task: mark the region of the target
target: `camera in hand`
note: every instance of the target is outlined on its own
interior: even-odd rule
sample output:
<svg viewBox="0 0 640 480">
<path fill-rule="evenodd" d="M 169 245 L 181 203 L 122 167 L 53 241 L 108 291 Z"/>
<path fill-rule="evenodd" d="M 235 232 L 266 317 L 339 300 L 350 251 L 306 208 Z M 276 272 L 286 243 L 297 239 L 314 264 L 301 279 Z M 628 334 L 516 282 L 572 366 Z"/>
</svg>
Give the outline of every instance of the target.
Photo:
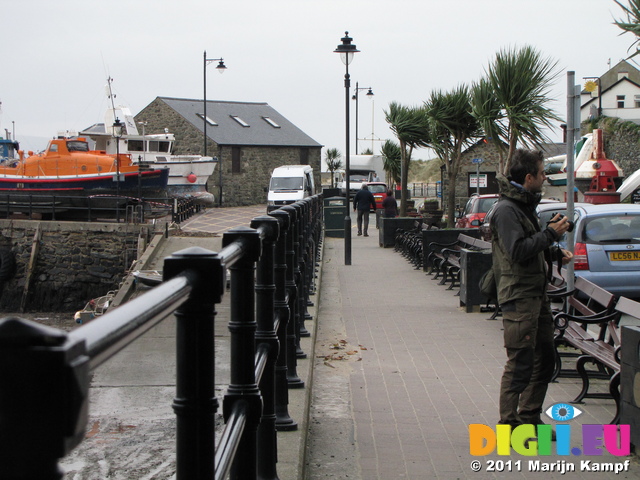
<svg viewBox="0 0 640 480">
<path fill-rule="evenodd" d="M 567 217 L 563 215 L 562 215 L 556 220 L 549 220 L 551 221 L 547 222 L 547 226 L 548 226 L 553 223 L 555 223 Z M 568 220 L 567 222 L 569 225 L 568 232 L 572 232 L 574 228 L 575 224 L 573 221 Z"/>
</svg>

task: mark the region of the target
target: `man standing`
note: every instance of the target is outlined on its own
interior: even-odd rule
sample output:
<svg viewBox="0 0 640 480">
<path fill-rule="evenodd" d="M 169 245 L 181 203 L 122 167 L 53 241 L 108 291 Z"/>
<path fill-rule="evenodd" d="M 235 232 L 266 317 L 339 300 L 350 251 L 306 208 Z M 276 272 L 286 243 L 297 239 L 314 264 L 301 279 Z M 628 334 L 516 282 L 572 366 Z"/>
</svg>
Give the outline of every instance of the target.
<svg viewBox="0 0 640 480">
<path fill-rule="evenodd" d="M 499 177 L 501 196 L 491 219 L 493 268 L 497 286 L 499 304 L 503 313 L 504 337 L 507 359 L 501 382 L 499 407 L 501 424 L 509 424 L 514 428 L 521 424 L 542 424 L 541 413 L 549 382 L 553 374 L 555 363 L 553 318 L 546 290 L 548 269 L 557 247 L 551 247 L 568 230 L 570 225 L 566 217 L 557 214 L 546 227 L 540 228 L 536 213 L 536 207 L 540 201 L 543 183 L 545 179 L 543 152 L 518 149 L 514 154 L 509 178 Z M 570 252 L 562 249 L 562 264 L 568 263 L 573 256 Z"/>
<path fill-rule="evenodd" d="M 362 236 L 362 230 L 363 216 L 364 218 L 364 236 L 368 236 L 369 212 L 370 205 L 375 212 L 376 206 L 374 195 L 368 190 L 367 184 L 363 184 L 361 190 L 356 193 L 353 202 L 354 211 L 357 211 L 357 220 L 358 236 Z"/>
</svg>

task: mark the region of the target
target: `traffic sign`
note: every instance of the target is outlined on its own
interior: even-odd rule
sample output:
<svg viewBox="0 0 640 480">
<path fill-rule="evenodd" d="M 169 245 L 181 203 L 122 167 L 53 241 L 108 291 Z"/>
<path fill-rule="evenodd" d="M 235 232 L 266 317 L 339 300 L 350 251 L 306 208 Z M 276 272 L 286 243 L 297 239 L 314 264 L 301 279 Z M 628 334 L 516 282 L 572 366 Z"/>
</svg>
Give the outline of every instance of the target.
<svg viewBox="0 0 640 480">
<path fill-rule="evenodd" d="M 471 160 L 473 164 L 478 164 L 483 163 L 483 159 L 481 158 L 475 158 Z"/>
</svg>

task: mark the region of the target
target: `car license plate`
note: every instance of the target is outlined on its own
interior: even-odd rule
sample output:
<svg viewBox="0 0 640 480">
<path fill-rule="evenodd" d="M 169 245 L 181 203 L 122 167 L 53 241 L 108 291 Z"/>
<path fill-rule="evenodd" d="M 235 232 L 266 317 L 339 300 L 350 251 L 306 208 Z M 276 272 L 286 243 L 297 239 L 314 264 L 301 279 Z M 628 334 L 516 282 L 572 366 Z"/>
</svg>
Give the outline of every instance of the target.
<svg viewBox="0 0 640 480">
<path fill-rule="evenodd" d="M 611 261 L 640 261 L 640 251 L 617 251 L 613 252 L 609 252 L 609 256 Z"/>
</svg>

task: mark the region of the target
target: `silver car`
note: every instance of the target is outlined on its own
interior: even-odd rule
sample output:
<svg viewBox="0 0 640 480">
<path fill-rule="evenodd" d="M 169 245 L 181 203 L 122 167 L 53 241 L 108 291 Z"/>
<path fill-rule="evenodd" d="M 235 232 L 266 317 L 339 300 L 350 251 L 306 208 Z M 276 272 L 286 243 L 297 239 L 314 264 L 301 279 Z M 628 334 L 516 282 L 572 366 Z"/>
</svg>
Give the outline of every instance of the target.
<svg viewBox="0 0 640 480">
<path fill-rule="evenodd" d="M 574 218 L 575 224 L 574 270 L 576 275 L 583 277 L 617 296 L 640 297 L 640 205 L 630 204 L 610 204 L 598 205 L 581 203 L 576 205 Z M 544 214 L 540 212 L 541 222 L 543 226 L 552 212 L 547 210 Z M 562 238 L 560 245 L 564 243 Z"/>
</svg>

